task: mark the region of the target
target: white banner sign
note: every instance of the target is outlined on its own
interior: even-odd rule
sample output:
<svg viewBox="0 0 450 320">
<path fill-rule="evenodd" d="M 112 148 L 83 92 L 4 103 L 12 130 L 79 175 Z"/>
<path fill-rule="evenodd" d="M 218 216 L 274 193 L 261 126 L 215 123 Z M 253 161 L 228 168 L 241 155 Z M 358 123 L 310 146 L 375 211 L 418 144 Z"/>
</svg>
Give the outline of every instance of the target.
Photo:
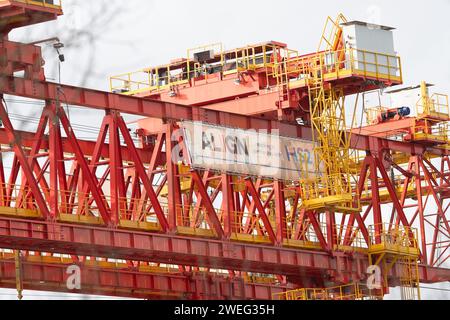
<svg viewBox="0 0 450 320">
<path fill-rule="evenodd" d="M 262 131 L 234 129 L 206 124 L 199 122 L 183 122 L 180 124 L 184 136 L 186 145 L 189 152 L 190 164 L 193 167 L 223 172 L 294 181 L 304 178 L 314 178 L 321 174 L 314 169 L 314 144 L 310 141 L 282 137 Z"/>
</svg>

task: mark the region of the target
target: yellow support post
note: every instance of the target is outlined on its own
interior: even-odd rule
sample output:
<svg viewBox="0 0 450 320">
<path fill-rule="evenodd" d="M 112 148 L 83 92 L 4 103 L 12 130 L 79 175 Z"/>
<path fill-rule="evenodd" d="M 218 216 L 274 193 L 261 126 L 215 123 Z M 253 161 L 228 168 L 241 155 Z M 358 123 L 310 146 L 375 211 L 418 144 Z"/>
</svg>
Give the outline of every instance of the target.
<svg viewBox="0 0 450 320">
<path fill-rule="evenodd" d="M 17 251 L 14 251 L 15 259 L 16 282 L 16 287 L 18 294 L 18 299 L 21 300 L 23 299 L 23 290 L 22 271 L 21 257 L 21 253 L 19 250 L 15 250 Z"/>
<path fill-rule="evenodd" d="M 423 108 L 424 115 L 430 115 L 430 109 L 429 96 L 429 92 L 427 87 L 427 83 L 424 81 L 422 81 L 421 84 L 421 96 Z"/>
</svg>

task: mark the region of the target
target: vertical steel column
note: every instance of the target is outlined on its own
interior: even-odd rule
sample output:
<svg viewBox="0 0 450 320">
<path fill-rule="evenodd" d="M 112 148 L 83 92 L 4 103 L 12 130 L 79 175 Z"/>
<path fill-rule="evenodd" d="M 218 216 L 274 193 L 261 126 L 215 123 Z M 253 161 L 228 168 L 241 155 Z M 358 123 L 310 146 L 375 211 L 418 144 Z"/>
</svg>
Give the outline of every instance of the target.
<svg viewBox="0 0 450 320">
<path fill-rule="evenodd" d="M 327 231 L 327 236 L 328 250 L 333 251 L 338 244 L 337 232 L 336 227 L 336 221 L 335 212 L 329 211 L 325 212 L 326 217 Z"/>
<path fill-rule="evenodd" d="M 368 158 L 369 162 L 370 174 L 372 202 L 373 215 L 375 232 L 375 239 L 372 239 L 379 245 L 382 241 L 381 236 L 383 227 L 383 223 L 379 190 L 378 174 L 377 165 L 375 159 L 371 154 Z"/>
<path fill-rule="evenodd" d="M 283 182 L 279 181 L 274 181 L 274 187 L 276 215 L 276 241 L 277 245 L 282 245 L 285 238 L 287 238 L 287 226 L 286 205 L 284 193 L 284 186 Z"/>
<path fill-rule="evenodd" d="M 118 123 L 119 114 L 113 111 L 109 117 L 110 126 L 109 124 L 109 144 L 110 166 L 110 175 L 111 179 L 110 183 L 111 197 L 111 221 L 113 225 L 118 225 L 120 222 L 122 212 L 126 212 L 126 203 L 125 181 L 123 169 L 123 164 L 121 152 L 121 144 Z"/>
<path fill-rule="evenodd" d="M 7 206 L 7 191 L 8 187 L 6 184 L 4 167 L 3 162 L 3 156 L 2 147 L 0 144 L 0 206 Z"/>
<path fill-rule="evenodd" d="M 172 123 L 167 125 L 165 152 L 166 151 L 167 180 L 168 190 L 168 214 L 169 232 L 176 232 L 177 228 L 177 217 L 181 214 L 182 204 L 180 181 L 178 174 L 178 162 L 177 164 L 178 155 L 174 153 L 177 151 L 175 137 L 175 129 Z"/>
<path fill-rule="evenodd" d="M 235 207 L 234 203 L 232 177 L 226 174 L 222 174 L 222 186 L 223 216 L 222 218 L 223 220 L 225 237 L 228 239 L 230 238 L 232 233 L 237 231 L 237 225 Z"/>
<path fill-rule="evenodd" d="M 55 102 L 46 101 L 46 106 L 49 111 L 49 149 L 50 171 L 50 218 L 55 221 L 59 215 L 59 211 L 58 204 L 59 206 L 58 183 L 58 162 L 63 160 L 58 159 L 57 149 L 60 126 L 59 120 L 56 115 L 56 110 L 59 106 L 58 107 Z"/>
<path fill-rule="evenodd" d="M 421 184 L 425 181 L 422 177 L 420 161 L 420 157 L 418 156 L 411 157 L 409 167 L 413 174 L 414 174 L 416 186 L 416 190 L 418 205 L 417 203 L 419 216 L 420 232 L 421 241 L 422 261 L 425 263 L 429 263 L 428 258 L 427 236 L 425 221 L 425 206 L 423 202 L 423 194 L 424 186 Z"/>
<path fill-rule="evenodd" d="M 14 251 L 15 261 L 15 267 L 16 283 L 16 287 L 18 295 L 18 299 L 21 300 L 23 299 L 23 280 L 22 275 L 23 271 L 22 264 L 22 259 L 20 250 L 16 250 Z"/>
</svg>

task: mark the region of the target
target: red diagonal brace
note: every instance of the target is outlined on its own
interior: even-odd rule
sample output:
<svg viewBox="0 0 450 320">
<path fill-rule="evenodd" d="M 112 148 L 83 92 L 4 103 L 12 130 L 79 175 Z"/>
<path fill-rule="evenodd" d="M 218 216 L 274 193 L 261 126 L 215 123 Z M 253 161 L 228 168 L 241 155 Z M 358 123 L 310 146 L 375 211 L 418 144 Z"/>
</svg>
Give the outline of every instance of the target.
<svg viewBox="0 0 450 320">
<path fill-rule="evenodd" d="M 157 161 L 160 153 L 164 144 L 165 138 L 165 133 L 159 133 L 156 142 L 155 146 L 153 150 L 149 168 L 148 169 L 148 173 L 147 175 L 150 182 L 153 183 L 154 177 L 154 170 L 156 169 L 157 165 Z M 147 191 L 146 193 L 145 188 L 142 192 L 141 198 L 139 204 L 137 208 L 137 215 L 143 215 L 146 209 L 145 207 L 146 201 L 148 198 Z"/>
<path fill-rule="evenodd" d="M 148 197 L 149 197 L 161 227 L 164 232 L 167 232 L 169 228 L 169 224 L 159 202 L 158 197 L 154 190 L 151 182 L 147 174 L 144 166 L 142 162 L 136 149 L 127 127 L 122 117 L 117 117 L 117 124 L 121 132 L 127 146 L 134 161 L 135 166 L 139 176 L 143 183 L 147 193 Z"/>
<path fill-rule="evenodd" d="M 6 111 L 2 102 L 0 100 L 0 117 L 6 130 L 8 138 L 10 143 L 13 147 L 14 152 L 17 158 L 20 163 L 26 178 L 29 183 L 37 204 L 39 208 L 44 219 L 50 216 L 49 210 L 40 190 L 37 182 L 30 167 L 25 154 L 22 148 L 18 144 L 17 138 L 14 133 L 14 129 Z"/>
<path fill-rule="evenodd" d="M 59 107 L 57 114 L 66 133 L 68 139 L 74 151 L 77 161 L 80 166 L 82 171 L 83 177 L 86 181 L 92 193 L 94 199 L 98 207 L 98 209 L 103 220 L 106 224 L 110 226 L 111 221 L 109 211 L 106 204 L 102 190 L 98 186 L 98 180 L 92 173 L 80 147 L 78 143 L 73 130 L 70 125 L 69 121 L 64 111 Z"/>
<path fill-rule="evenodd" d="M 212 203 L 210 199 L 207 191 L 203 183 L 202 179 L 196 170 L 191 171 L 193 182 L 196 183 L 199 192 L 202 198 L 202 202 L 206 209 L 208 215 L 209 221 L 212 225 L 213 229 L 216 231 L 217 235 L 220 239 L 225 239 L 225 234 L 222 227 Z"/>
<path fill-rule="evenodd" d="M 321 244 L 323 250 L 328 250 L 328 247 L 327 242 L 323 234 L 322 229 L 316 217 L 317 213 L 309 211 L 308 210 L 307 214 L 313 227 L 320 244 Z"/>
<path fill-rule="evenodd" d="M 100 128 L 99 136 L 93 152 L 91 162 L 90 169 L 92 174 L 95 175 L 97 171 L 97 164 L 101 156 L 102 148 L 105 143 L 107 132 L 109 128 L 109 119 L 107 115 L 103 120 L 102 124 Z M 84 183 L 82 190 L 79 194 L 79 203 L 84 204 L 87 200 L 89 203 L 89 196 L 88 198 L 89 189 L 89 185 L 86 183 Z M 78 209 L 78 214 L 87 214 L 87 212 L 83 212 L 84 210 L 84 206 L 80 205 Z"/>
<path fill-rule="evenodd" d="M 276 236 L 269 219 L 260 200 L 260 194 L 257 192 L 255 187 L 251 179 L 246 179 L 246 185 L 252 198 L 255 205 L 258 210 L 261 219 L 268 234 L 269 238 L 272 243 L 276 243 L 280 244 Z"/>
</svg>

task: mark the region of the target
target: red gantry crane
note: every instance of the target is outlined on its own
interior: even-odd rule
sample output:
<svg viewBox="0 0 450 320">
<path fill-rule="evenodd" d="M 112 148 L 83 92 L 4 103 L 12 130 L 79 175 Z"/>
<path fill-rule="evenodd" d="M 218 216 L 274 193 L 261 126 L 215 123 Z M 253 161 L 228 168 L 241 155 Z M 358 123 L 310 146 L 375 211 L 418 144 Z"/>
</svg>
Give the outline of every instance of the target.
<svg viewBox="0 0 450 320">
<path fill-rule="evenodd" d="M 10 169 L 0 160 L 0 248 L 0 287 L 22 289 L 154 299 L 260 299 L 327 300 L 380 299 L 393 287 L 401 287 L 404 299 L 420 299 L 419 283 L 450 282 L 450 227 L 448 219 L 450 170 L 447 125 L 450 120 L 447 96 L 429 94 L 426 84 L 422 84 L 422 97 L 413 116 L 407 107 L 367 109 L 369 126 L 348 128 L 348 116 L 355 118 L 355 110 L 346 109 L 346 97 L 402 84 L 401 60 L 394 51 L 392 28 L 348 21 L 342 16 L 328 20 L 317 53 L 303 55 L 275 41 L 226 51 L 219 44 L 189 50 L 186 58 L 175 60 L 169 64 L 111 78 L 111 93 L 49 82 L 45 78 L 40 46 L 9 41 L 8 33 L 15 28 L 58 19 L 63 9 L 55 1 L 0 1 L 0 94 L 43 101 L 45 105 L 35 133 L 15 130 L 3 98 L 0 104 L 0 116 L 3 126 L 0 131 L 1 157 L 14 156 Z M 104 111 L 97 142 L 80 140 L 62 105 L 68 105 Z M 67 268 L 74 265 L 80 269 L 81 283 L 79 289 L 66 286 Z M 137 144 L 121 114 L 137 115 L 146 119 L 138 121 Z M 381 285 L 373 287 L 368 279 L 377 267 L 381 270 Z"/>
</svg>

